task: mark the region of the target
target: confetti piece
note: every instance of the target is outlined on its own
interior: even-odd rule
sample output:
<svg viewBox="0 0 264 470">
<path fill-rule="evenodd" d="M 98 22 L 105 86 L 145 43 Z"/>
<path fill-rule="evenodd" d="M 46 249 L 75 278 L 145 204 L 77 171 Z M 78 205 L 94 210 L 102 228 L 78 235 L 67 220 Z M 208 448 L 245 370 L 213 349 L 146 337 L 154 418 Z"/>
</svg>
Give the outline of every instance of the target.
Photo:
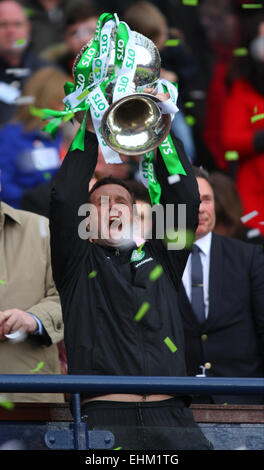
<svg viewBox="0 0 264 470">
<path fill-rule="evenodd" d="M 251 122 L 253 123 L 259 120 L 264 119 L 264 113 L 260 113 L 262 114 L 255 115 L 251 117 Z"/>
<path fill-rule="evenodd" d="M 10 411 L 12 411 L 15 407 L 14 403 L 11 402 L 5 399 L 1 399 L 1 396 L 0 398 L 0 406 L 1 406 L 6 409 Z"/>
<path fill-rule="evenodd" d="M 96 271 L 93 271 L 89 273 L 88 277 L 91 279 L 95 277 L 96 277 L 97 273 Z"/>
<path fill-rule="evenodd" d="M 170 185 L 176 183 L 180 181 L 180 175 L 178 174 L 174 174 L 176 175 L 171 175 L 167 178 Z"/>
<path fill-rule="evenodd" d="M 49 180 L 51 179 L 51 173 L 49 172 L 45 172 L 43 175 L 44 179 Z"/>
<path fill-rule="evenodd" d="M 42 362 L 39 362 L 36 368 L 29 371 L 32 373 L 39 371 L 44 365 L 44 362 L 40 361 Z"/>
<path fill-rule="evenodd" d="M 172 353 L 173 351 L 173 353 L 177 351 L 178 348 L 175 345 L 171 340 L 169 337 L 166 337 L 164 340 L 164 342 L 171 351 Z"/>
<path fill-rule="evenodd" d="M 26 39 L 19 39 L 15 41 L 15 45 L 17 46 L 21 46 L 25 44 L 27 42 Z"/>
<path fill-rule="evenodd" d="M 193 108 L 195 105 L 195 103 L 191 101 L 187 101 L 189 102 L 185 102 L 184 105 L 186 108 Z"/>
<path fill-rule="evenodd" d="M 150 307 L 150 304 L 147 302 L 143 302 L 143 303 L 136 315 L 135 314 L 134 320 L 136 321 L 140 321 L 147 312 Z"/>
<path fill-rule="evenodd" d="M 178 46 L 181 41 L 180 39 L 170 39 L 166 40 L 164 45 L 167 47 L 170 46 L 168 47 L 173 46 Z"/>
<path fill-rule="evenodd" d="M 123 448 L 121 447 L 117 447 L 117 448 L 112 449 L 114 450 L 121 450 Z"/>
<path fill-rule="evenodd" d="M 196 6 L 198 5 L 198 0 L 182 0 L 182 3 L 183 5 Z"/>
<path fill-rule="evenodd" d="M 157 265 L 151 272 L 149 276 L 149 279 L 152 281 L 156 281 L 163 273 L 163 269 L 161 265 Z"/>
<path fill-rule="evenodd" d="M 188 115 L 186 116 L 185 117 L 185 121 L 187 125 L 192 126 L 195 124 L 196 120 L 193 116 L 189 115 Z"/>
<path fill-rule="evenodd" d="M 137 251 L 137 253 L 140 253 L 142 249 L 145 244 L 145 242 L 143 242 L 139 247 Z"/>
<path fill-rule="evenodd" d="M 239 159 L 239 155 L 237 151 L 229 151 L 225 152 L 225 159 L 228 161 L 235 161 Z"/>
<path fill-rule="evenodd" d="M 259 223 L 260 225 L 264 225 L 264 221 L 260 221 Z"/>
<path fill-rule="evenodd" d="M 255 210 L 241 217 L 240 219 L 242 223 L 246 223 L 247 222 L 258 215 L 258 211 Z"/>
<path fill-rule="evenodd" d="M 262 4 L 258 3 L 254 3 L 256 4 L 242 4 L 242 8 L 247 9 L 262 8 Z"/>
<path fill-rule="evenodd" d="M 258 109 L 258 107 L 256 105 L 254 108 L 254 113 L 257 113 Z"/>
<path fill-rule="evenodd" d="M 0 279 L 0 284 L 2 285 L 6 285 L 6 281 Z"/>
<path fill-rule="evenodd" d="M 232 51 L 234 56 L 247 56 L 248 54 L 248 49 L 244 47 L 240 47 L 242 48 L 237 48 Z"/>
<path fill-rule="evenodd" d="M 249 230 L 246 235 L 248 239 L 249 238 L 253 238 L 260 235 L 261 233 L 259 229 L 251 229 L 253 230 Z"/>
<path fill-rule="evenodd" d="M 176 230 L 168 231 L 164 239 L 164 243 L 165 243 L 168 249 L 190 249 L 192 246 L 195 238 L 195 234 L 193 231 L 186 229 L 188 230 Z M 177 246 L 174 245 L 176 244 Z"/>
</svg>

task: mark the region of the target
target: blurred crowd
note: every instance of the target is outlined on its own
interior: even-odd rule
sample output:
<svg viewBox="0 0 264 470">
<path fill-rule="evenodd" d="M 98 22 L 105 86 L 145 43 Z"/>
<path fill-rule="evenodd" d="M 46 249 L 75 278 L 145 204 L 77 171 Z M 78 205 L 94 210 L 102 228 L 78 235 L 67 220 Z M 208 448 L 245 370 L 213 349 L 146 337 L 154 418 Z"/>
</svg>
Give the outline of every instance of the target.
<svg viewBox="0 0 264 470">
<path fill-rule="evenodd" d="M 161 76 L 177 84 L 179 92 L 178 104 L 179 110 L 172 123 L 172 132 L 182 140 L 188 157 L 193 164 L 208 170 L 214 191 L 216 215 L 215 233 L 254 243 L 263 243 L 264 231 L 264 8 L 245 8 L 243 0 L 199 0 L 195 1 L 179 0 L 125 1 L 115 0 L 5 0 L 0 2 L 0 144 L 1 200 L 13 208 L 26 210 L 45 217 L 49 217 L 49 195 L 52 178 L 56 174 L 78 128 L 79 122 L 63 122 L 55 138 L 43 132 L 44 123 L 41 114 L 42 108 L 63 109 L 64 85 L 66 81 L 73 81 L 72 70 L 74 59 L 80 50 L 93 36 L 99 15 L 103 12 L 115 13 L 133 29 L 150 38 L 158 47 L 161 57 Z M 123 165 L 106 165 L 100 152 L 94 178 L 98 179 L 109 174 L 129 181 L 139 195 L 138 201 L 148 200 L 138 180 L 138 161 L 128 158 Z M 62 336 L 57 335 L 55 341 L 58 347 L 62 373 L 68 372 Z"/>
</svg>

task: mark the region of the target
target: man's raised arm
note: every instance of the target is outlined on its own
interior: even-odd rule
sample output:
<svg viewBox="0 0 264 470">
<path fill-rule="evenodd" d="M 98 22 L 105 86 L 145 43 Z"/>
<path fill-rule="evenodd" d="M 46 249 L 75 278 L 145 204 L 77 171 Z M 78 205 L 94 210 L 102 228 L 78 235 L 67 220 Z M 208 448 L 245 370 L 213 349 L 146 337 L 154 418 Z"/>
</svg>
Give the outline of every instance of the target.
<svg viewBox="0 0 264 470">
<path fill-rule="evenodd" d="M 182 142 L 173 136 L 173 142 L 182 166 L 185 171 L 186 175 L 181 174 L 172 179 L 165 163 L 166 156 L 163 158 L 159 150 L 154 163 L 156 177 L 161 187 L 161 194 L 160 203 L 163 207 L 164 217 L 162 220 L 164 224 L 164 240 L 158 239 L 157 227 L 157 221 L 154 227 L 154 235 L 153 246 L 163 265 L 168 272 L 174 283 L 178 288 L 194 239 L 195 232 L 198 225 L 198 219 L 200 199 L 197 182 L 191 164 L 186 155 Z M 179 235 L 178 239 L 173 240 L 172 232 Z M 185 248 L 181 245 L 186 241 Z"/>
<path fill-rule="evenodd" d="M 87 244 L 78 237 L 78 227 L 80 223 L 80 218 L 78 214 L 80 206 L 88 202 L 89 183 L 93 175 L 97 161 L 98 149 L 98 142 L 95 134 L 91 132 L 86 132 L 85 139 L 85 151 L 77 150 L 69 151 L 64 160 L 53 182 L 51 192 L 50 215 L 51 253 L 53 275 L 57 288 L 61 285 L 69 259 L 73 257 L 79 257 Z"/>
</svg>

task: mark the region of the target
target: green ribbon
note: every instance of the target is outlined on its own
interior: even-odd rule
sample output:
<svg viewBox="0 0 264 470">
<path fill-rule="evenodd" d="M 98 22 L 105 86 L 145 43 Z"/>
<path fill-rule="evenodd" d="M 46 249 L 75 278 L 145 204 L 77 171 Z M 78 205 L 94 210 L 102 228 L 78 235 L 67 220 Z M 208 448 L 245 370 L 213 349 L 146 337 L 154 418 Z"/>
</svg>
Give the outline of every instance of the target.
<svg viewBox="0 0 264 470">
<path fill-rule="evenodd" d="M 166 138 L 159 147 L 159 150 L 161 154 L 169 175 L 179 174 L 186 175 L 186 173 L 183 167 L 176 149 L 170 134 Z M 155 175 L 154 168 L 154 151 L 144 154 L 144 156 L 148 163 L 147 173 L 148 177 L 148 189 L 151 202 L 151 205 L 160 204 L 161 191 L 161 187 Z"/>
</svg>

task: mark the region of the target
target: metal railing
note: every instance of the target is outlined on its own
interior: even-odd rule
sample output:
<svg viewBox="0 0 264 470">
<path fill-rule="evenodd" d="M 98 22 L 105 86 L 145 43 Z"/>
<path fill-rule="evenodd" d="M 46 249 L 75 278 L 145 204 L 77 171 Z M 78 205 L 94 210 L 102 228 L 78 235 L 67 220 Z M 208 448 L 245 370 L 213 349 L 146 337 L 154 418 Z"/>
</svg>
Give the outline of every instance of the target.
<svg viewBox="0 0 264 470">
<path fill-rule="evenodd" d="M 88 431 L 86 423 L 82 422 L 80 395 L 86 393 L 94 396 L 99 395 L 113 393 L 160 394 L 204 394 L 251 395 L 264 394 L 264 378 L 226 378 L 206 377 L 202 378 L 194 377 L 135 376 L 61 375 L 13 375 L 5 374 L 0 376 L 0 393 L 22 392 L 27 393 L 68 393 L 73 394 L 73 427 L 69 437 L 69 431 L 51 431 L 46 434 L 45 442 L 48 448 L 68 448 L 78 449 L 111 448 L 114 442 L 113 435 L 107 431 Z"/>
</svg>

